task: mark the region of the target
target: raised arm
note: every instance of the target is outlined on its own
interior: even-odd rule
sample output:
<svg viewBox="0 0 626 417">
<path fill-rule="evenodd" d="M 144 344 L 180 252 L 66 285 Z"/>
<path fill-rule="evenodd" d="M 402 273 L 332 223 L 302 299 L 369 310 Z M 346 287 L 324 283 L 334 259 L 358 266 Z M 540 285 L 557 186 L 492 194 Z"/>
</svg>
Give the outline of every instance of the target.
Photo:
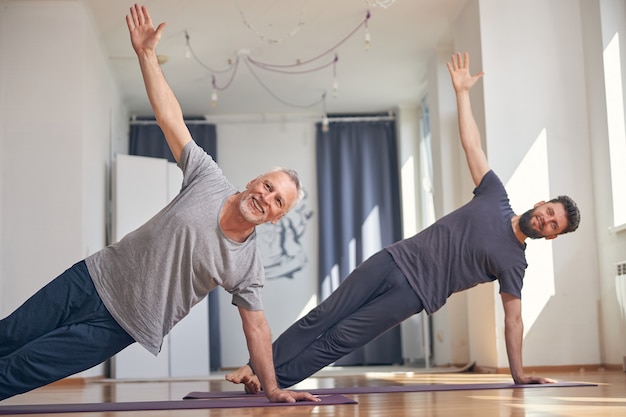
<svg viewBox="0 0 626 417">
<path fill-rule="evenodd" d="M 483 71 L 473 76 L 469 73 L 469 54 L 465 53 L 463 57 L 459 52 L 451 57 L 451 62 L 446 64 L 451 75 L 452 82 L 456 95 L 458 114 L 458 120 L 461 143 L 465 153 L 468 165 L 474 183 L 477 187 L 485 174 L 489 171 L 489 167 L 486 156 L 482 147 L 480 134 L 472 112 L 469 93 L 474 84 L 483 76 Z"/>
<path fill-rule="evenodd" d="M 181 108 L 178 101 L 166 80 L 157 58 L 156 48 L 166 23 L 162 23 L 155 29 L 152 23 L 151 18 L 146 7 L 135 4 L 130 10 L 130 15 L 125 16 L 130 34 L 132 46 L 137 54 L 147 94 L 157 121 L 164 134 L 169 147 L 177 162 L 185 145 L 192 140 L 190 133 L 186 126 Z"/>
<path fill-rule="evenodd" d="M 556 381 L 551 379 L 535 376 L 525 376 L 522 361 L 523 325 L 521 314 L 521 300 L 510 294 L 505 293 L 501 293 L 501 297 L 504 309 L 505 317 L 505 340 L 510 369 L 513 379 L 516 384 L 535 384 L 552 383 Z"/>
<path fill-rule="evenodd" d="M 267 398 L 272 402 L 288 402 L 292 403 L 299 400 L 316 401 L 320 400 L 307 392 L 297 392 L 280 389 L 277 384 L 272 354 L 271 338 L 271 334 L 266 320 L 263 311 L 253 311 L 244 309 L 239 307 L 240 314 L 252 365 Z"/>
</svg>

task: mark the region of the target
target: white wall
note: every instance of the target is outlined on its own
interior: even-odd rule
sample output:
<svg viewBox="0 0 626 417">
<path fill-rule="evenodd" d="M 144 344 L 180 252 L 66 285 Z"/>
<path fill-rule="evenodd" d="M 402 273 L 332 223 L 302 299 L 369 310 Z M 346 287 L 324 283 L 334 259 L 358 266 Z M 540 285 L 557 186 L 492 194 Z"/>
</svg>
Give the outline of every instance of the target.
<svg viewBox="0 0 626 417">
<path fill-rule="evenodd" d="M 551 198 L 559 194 L 569 194 L 577 201 L 584 217 L 576 234 L 563 236 L 552 242 L 529 242 L 527 251 L 528 267 L 523 295 L 525 329 L 524 360 L 527 366 L 596 364 L 602 362 L 599 305 L 600 300 L 597 245 L 593 175 L 586 89 L 585 56 L 582 39 L 581 12 L 568 1 L 524 1 L 478 0 L 470 2 L 454 24 L 454 51 L 470 51 L 472 72 L 485 71 L 485 77 L 472 91 L 473 107 L 490 163 L 506 185 L 515 211 L 521 213 L 538 201 Z M 468 292 L 468 308 L 471 358 L 484 367 L 508 368 L 503 333 L 503 314 L 496 285 L 482 285 Z M 443 126 L 450 120 L 446 110 L 437 117 Z M 460 186 L 465 200 L 470 187 Z M 559 337 L 554 337 L 555 328 L 559 330 Z M 486 325 L 495 319 L 495 326 Z"/>
<path fill-rule="evenodd" d="M 626 332 L 623 315 L 616 300 L 615 275 L 615 263 L 626 259 L 626 232 L 612 234 L 608 232 L 613 222 L 612 198 L 611 191 L 606 101 L 605 95 L 603 59 L 603 51 L 618 31 L 619 33 L 621 62 L 623 79 L 622 86 L 626 89 L 626 4 L 620 0 L 603 0 L 599 2 L 580 1 L 583 31 L 583 44 L 585 51 L 586 90 L 589 113 L 589 128 L 588 133 L 592 163 L 593 185 L 596 215 L 592 221 L 595 228 L 599 266 L 598 274 L 599 292 L 598 308 L 601 318 L 600 329 L 602 353 L 602 362 L 616 364 L 622 363 L 622 359 L 626 354 Z M 621 92 L 626 97 L 626 91 Z"/>
<path fill-rule="evenodd" d="M 318 237 L 317 193 L 315 172 L 315 133 L 312 121 L 282 121 L 278 120 L 263 123 L 253 122 L 237 122 L 218 125 L 218 161 L 225 175 L 238 189 L 243 190 L 248 182 L 257 176 L 277 166 L 293 168 L 297 170 L 307 194 L 306 198 L 286 216 L 299 220 L 298 209 L 304 209 L 307 213 L 312 212 L 312 216 L 306 221 L 302 244 L 307 259 L 305 268 L 294 274 L 293 278 L 267 279 L 263 294 L 265 313 L 273 336 L 276 337 L 292 323 L 317 304 L 317 277 L 318 265 L 316 256 Z M 231 295 L 220 289 L 220 307 L 222 358 L 222 367 L 238 367 L 248 361 L 248 355 L 237 308 L 231 304 Z M 264 225 L 256 229 L 262 246 L 264 241 L 261 237 L 272 232 L 269 225 Z"/>
<path fill-rule="evenodd" d="M 99 37 L 93 30 L 92 18 L 81 2 L 73 1 L 1 1 L 0 25 L 1 35 L 0 94 L 2 167 L 1 208 L 0 314 L 5 317 L 29 296 L 72 264 L 104 246 L 105 238 L 107 164 L 113 147 L 112 138 L 126 136 L 126 119 Z"/>
<path fill-rule="evenodd" d="M 536 201 L 568 192 L 578 201 L 584 216 L 579 231 L 550 243 L 529 241 L 529 264 L 535 265 L 536 252 L 550 253 L 540 268 L 529 272 L 524 297 L 526 333 L 524 361 L 527 366 L 556 365 L 621 364 L 626 344 L 615 295 L 614 262 L 626 259 L 626 233 L 608 234 L 612 219 L 602 62 L 602 50 L 616 29 L 624 31 L 625 12 L 623 0 L 528 0 L 472 0 L 454 25 L 454 45 L 442 45 L 434 54 L 429 84 L 435 164 L 436 215 L 441 216 L 471 198 L 471 185 L 458 144 L 454 98 L 444 64 L 452 50 L 470 51 L 473 71 L 484 70 L 486 74 L 471 96 L 490 162 L 508 186 L 511 181 L 515 209 L 521 211 Z M 109 72 L 106 57 L 82 3 L 75 1 L 0 0 L 0 315 L 5 316 L 34 291 L 72 263 L 104 245 L 108 162 L 126 140 L 126 114 Z M 313 124 L 274 121 L 219 125 L 219 161 L 226 175 L 240 188 L 255 175 L 274 165 L 288 165 L 299 169 L 313 203 L 315 199 Z M 440 365 L 468 358 L 484 366 L 505 367 L 501 308 L 496 286 L 482 285 L 454 299 L 436 315 L 441 342 L 436 353 Z M 295 311 L 307 311 L 316 289 L 316 262 L 317 217 L 314 213 L 310 226 L 309 268 L 294 280 L 281 279 L 267 284 L 265 292 L 268 320 L 275 336 L 297 317 L 280 315 L 281 303 L 290 302 Z M 247 357 L 239 319 L 227 296 L 221 305 L 226 312 L 223 325 L 225 366 L 239 366 Z M 519 179 L 519 168 L 546 176 L 537 189 L 526 189 Z M 538 168 L 523 159 L 537 144 L 545 151 Z M 622 62 L 626 55 L 622 41 Z"/>
<path fill-rule="evenodd" d="M 467 191 L 465 185 L 469 179 L 469 172 L 459 143 L 458 134 L 456 101 L 446 64 L 454 50 L 448 45 L 442 45 L 436 49 L 429 65 L 428 97 L 431 117 L 431 126 L 433 161 L 433 178 L 435 216 L 439 218 L 447 214 L 466 202 L 471 198 L 471 188 Z M 463 364 L 470 361 L 467 309 L 467 292 L 452 295 L 444 306 L 432 316 L 432 325 L 433 365 Z M 466 18 L 467 21 L 472 22 L 471 18 Z M 484 325 L 483 330 L 490 327 Z M 474 356 L 471 360 L 478 360 Z"/>
<path fill-rule="evenodd" d="M 0 110 L 0 219 L 4 218 L 4 179 L 6 152 L 4 149 L 4 132 L 5 128 L 4 117 L 4 112 Z M 4 269 L 3 257 L 4 251 L 4 246 L 3 231 L 4 227 L 2 221 L 0 221 L 0 317 L 4 317 L 4 298 L 2 295 L 4 292 L 4 281 L 2 278 L 2 272 Z M 7 73 L 8 69 L 5 59 L 0 59 L 0 109 L 6 108 L 5 99 L 5 95 L 4 80 L 8 79 Z M 5 56 L 4 52 L 5 48 L 4 41 L 7 37 L 4 28 L 4 19 L 0 17 L 0 56 Z M 4 5 L 0 3 L 1 16 L 4 10 Z"/>
</svg>

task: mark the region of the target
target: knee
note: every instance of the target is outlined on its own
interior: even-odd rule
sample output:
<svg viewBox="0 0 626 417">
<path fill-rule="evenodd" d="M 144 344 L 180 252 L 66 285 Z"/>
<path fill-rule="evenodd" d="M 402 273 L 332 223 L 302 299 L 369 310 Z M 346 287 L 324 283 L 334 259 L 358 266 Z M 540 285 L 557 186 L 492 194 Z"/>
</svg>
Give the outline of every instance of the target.
<svg viewBox="0 0 626 417">
<path fill-rule="evenodd" d="M 329 351 L 345 354 L 349 353 L 353 350 L 363 345 L 364 343 L 359 336 L 354 330 L 341 327 L 336 327 L 331 329 L 323 335 L 320 338 L 326 346 Z"/>
</svg>

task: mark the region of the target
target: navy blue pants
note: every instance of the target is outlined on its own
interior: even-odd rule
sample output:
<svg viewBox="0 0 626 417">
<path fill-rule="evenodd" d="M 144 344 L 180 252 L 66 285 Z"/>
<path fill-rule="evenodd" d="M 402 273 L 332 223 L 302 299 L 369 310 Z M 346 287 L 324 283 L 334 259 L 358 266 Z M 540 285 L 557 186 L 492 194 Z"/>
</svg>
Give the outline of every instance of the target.
<svg viewBox="0 0 626 417">
<path fill-rule="evenodd" d="M 80 261 L 74 265 L 41 289 L 10 315 L 0 321 L 0 400 L 31 390 L 93 367 L 114 355 L 135 341 L 116 322 L 105 307 L 96 291 L 84 261 Z"/>
<path fill-rule="evenodd" d="M 360 347 L 423 309 L 421 301 L 387 251 L 382 250 L 358 266 L 329 297 L 282 333 L 273 344 L 273 356 L 277 379 L 280 386 L 284 388 L 296 384 L 321 369 Z"/>
</svg>

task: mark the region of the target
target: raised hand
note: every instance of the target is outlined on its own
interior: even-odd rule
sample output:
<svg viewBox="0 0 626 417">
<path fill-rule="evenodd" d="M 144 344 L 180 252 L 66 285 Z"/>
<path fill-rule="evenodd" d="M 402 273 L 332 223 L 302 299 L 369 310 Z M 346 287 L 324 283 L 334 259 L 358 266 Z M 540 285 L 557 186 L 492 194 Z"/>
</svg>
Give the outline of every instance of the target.
<svg viewBox="0 0 626 417">
<path fill-rule="evenodd" d="M 161 23 L 155 30 L 149 13 L 146 7 L 136 4 L 130 8 L 130 15 L 126 15 L 126 20 L 130 34 L 132 47 L 138 55 L 139 53 L 146 51 L 155 51 L 157 45 L 160 40 L 162 32 L 166 24 L 165 22 Z"/>
<path fill-rule="evenodd" d="M 461 91 L 469 91 L 473 86 L 484 74 L 482 71 L 472 76 L 469 69 L 470 64 L 469 55 L 466 51 L 463 56 L 459 53 L 452 55 L 451 60 L 447 65 L 449 71 L 452 79 L 452 83 L 454 88 L 457 93 Z"/>
</svg>

